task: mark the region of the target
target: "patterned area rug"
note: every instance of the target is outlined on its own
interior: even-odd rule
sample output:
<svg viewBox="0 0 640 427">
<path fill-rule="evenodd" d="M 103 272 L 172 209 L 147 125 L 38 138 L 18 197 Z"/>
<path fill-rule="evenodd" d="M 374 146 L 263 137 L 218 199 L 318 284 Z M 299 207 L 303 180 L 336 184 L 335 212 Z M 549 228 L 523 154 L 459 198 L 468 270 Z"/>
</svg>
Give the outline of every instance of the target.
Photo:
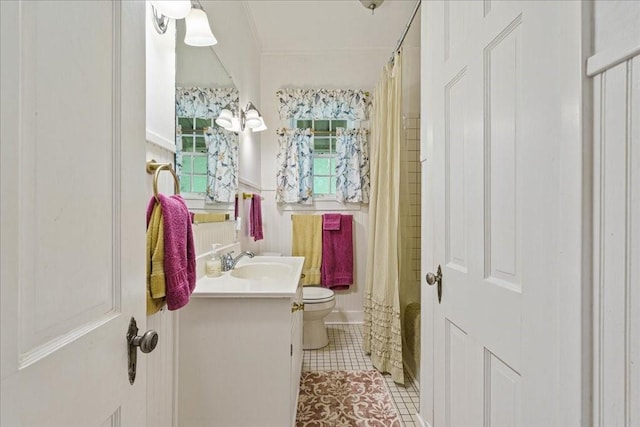
<svg viewBox="0 0 640 427">
<path fill-rule="evenodd" d="M 401 422 L 394 407 L 383 377 L 378 371 L 372 370 L 368 371 L 329 371 L 303 372 L 301 380 L 296 423 L 296 427 L 345 427 L 349 426 L 368 427 L 401 427 Z"/>
</svg>

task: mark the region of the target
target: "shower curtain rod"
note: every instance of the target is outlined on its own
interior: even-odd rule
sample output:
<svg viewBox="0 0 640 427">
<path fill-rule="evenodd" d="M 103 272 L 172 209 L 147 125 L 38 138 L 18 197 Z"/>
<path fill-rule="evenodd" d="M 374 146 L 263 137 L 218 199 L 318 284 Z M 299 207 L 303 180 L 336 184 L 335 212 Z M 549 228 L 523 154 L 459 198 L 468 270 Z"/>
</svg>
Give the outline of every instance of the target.
<svg viewBox="0 0 640 427">
<path fill-rule="evenodd" d="M 403 43 L 406 36 L 417 13 L 417 12 L 421 5 L 421 0 L 417 0 L 417 1 L 410 18 L 409 21 L 405 27 L 403 32 L 395 48 L 392 53 L 391 60 L 392 62 L 396 52 L 398 52 Z"/>
</svg>

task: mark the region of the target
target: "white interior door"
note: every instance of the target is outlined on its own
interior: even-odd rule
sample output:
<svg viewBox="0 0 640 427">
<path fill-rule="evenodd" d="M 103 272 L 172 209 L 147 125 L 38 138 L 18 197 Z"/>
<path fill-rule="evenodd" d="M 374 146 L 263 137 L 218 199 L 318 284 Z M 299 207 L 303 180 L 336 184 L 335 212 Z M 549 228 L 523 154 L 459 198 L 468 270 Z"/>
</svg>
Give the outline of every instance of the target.
<svg viewBox="0 0 640 427">
<path fill-rule="evenodd" d="M 581 86 L 580 39 L 580 2 L 427 1 L 426 55 L 426 111 L 424 122 L 428 139 L 426 169 L 432 168 L 425 192 L 432 195 L 425 214 L 434 221 L 434 241 L 424 243 L 433 249 L 431 271 L 435 273 L 439 263 L 443 272 L 442 302 L 432 295 L 434 315 L 433 346 L 433 413 L 422 416 L 436 426 L 578 426 L 580 418 L 580 276 L 581 166 L 580 101 Z"/>
<path fill-rule="evenodd" d="M 1 252 L 1 395 L 0 422 L 1 426 L 144 426 L 146 416 L 144 355 L 138 355 L 138 379 L 132 387 L 128 381 L 126 333 L 131 316 L 135 316 L 142 333 L 145 326 L 144 230 L 145 194 L 144 2 L 122 1 L 0 1 L 1 28 Z"/>
</svg>

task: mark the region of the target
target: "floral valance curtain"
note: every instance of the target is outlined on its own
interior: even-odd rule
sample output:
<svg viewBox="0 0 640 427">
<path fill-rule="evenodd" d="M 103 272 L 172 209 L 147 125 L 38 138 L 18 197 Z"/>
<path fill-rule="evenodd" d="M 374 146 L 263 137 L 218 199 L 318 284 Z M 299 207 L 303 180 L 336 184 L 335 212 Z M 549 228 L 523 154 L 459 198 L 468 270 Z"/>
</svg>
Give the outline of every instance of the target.
<svg viewBox="0 0 640 427">
<path fill-rule="evenodd" d="M 313 149 L 313 132 L 309 129 L 277 129 L 279 147 L 277 157 L 278 165 L 276 199 L 277 203 L 297 203 L 308 204 L 312 203 L 313 185 L 312 157 Z"/>
<path fill-rule="evenodd" d="M 284 89 L 275 92 L 279 103 L 278 107 L 281 120 L 298 119 L 333 119 L 359 121 L 367 120 L 370 101 L 369 93 L 362 90 L 340 89 L 333 90 L 327 89 Z"/>
<path fill-rule="evenodd" d="M 221 128 L 209 127 L 204 134 L 207 147 L 208 159 L 206 201 L 213 202 L 234 202 L 238 187 L 238 138 L 236 134 Z"/>
<path fill-rule="evenodd" d="M 353 129 L 337 128 L 337 134 L 336 179 L 336 199 L 341 202 L 360 203 L 369 203 L 369 161 L 368 130 L 363 128 Z"/>
<path fill-rule="evenodd" d="M 188 88 L 176 88 L 176 115 L 179 117 L 194 117 L 208 119 L 214 119 L 218 117 L 222 109 L 229 109 L 232 111 L 237 111 L 239 104 L 239 91 L 235 88 L 218 88 L 196 87 L 190 87 Z"/>
</svg>

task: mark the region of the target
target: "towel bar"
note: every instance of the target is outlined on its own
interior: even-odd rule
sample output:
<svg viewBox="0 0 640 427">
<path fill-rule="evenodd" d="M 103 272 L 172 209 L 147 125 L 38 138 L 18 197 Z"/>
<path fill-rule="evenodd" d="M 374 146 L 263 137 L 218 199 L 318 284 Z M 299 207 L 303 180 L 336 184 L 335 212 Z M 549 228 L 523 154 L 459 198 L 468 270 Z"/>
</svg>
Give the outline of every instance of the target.
<svg viewBox="0 0 640 427">
<path fill-rule="evenodd" d="M 154 174 L 154 179 L 153 186 L 154 196 L 159 203 L 158 194 L 158 179 L 159 173 L 163 170 L 168 170 L 172 175 L 174 179 L 174 193 L 179 196 L 180 192 L 180 185 L 178 176 L 176 174 L 172 164 L 170 163 L 159 163 L 152 159 L 146 163 L 146 172 L 149 174 Z"/>
</svg>

